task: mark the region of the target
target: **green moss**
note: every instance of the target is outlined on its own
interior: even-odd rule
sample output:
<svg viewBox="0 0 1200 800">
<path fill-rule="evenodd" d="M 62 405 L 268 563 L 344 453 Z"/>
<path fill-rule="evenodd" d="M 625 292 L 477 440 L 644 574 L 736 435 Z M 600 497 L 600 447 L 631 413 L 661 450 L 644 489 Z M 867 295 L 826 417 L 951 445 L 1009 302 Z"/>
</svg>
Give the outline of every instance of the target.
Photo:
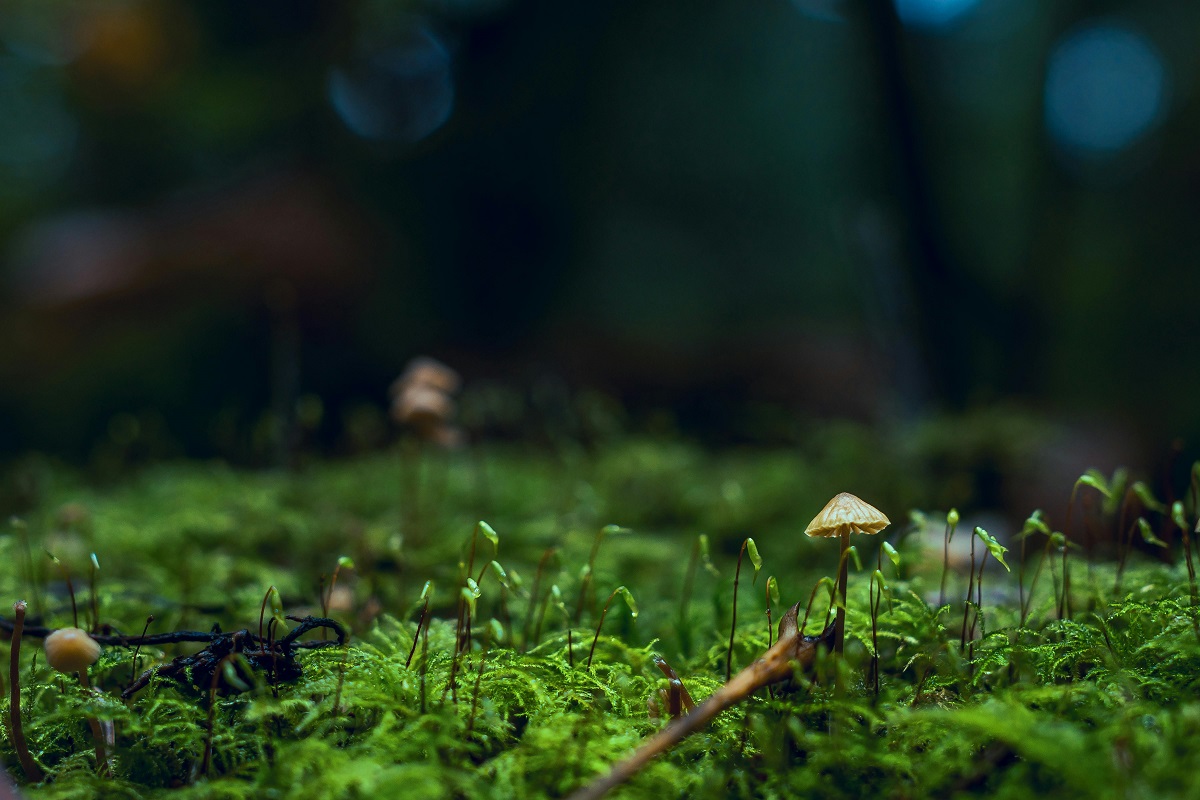
<svg viewBox="0 0 1200 800">
<path fill-rule="evenodd" d="M 345 554 L 357 567 L 339 574 L 338 586 L 350 590 L 351 609 L 330 612 L 354 630 L 348 647 L 301 651 L 302 678 L 275 686 L 261 673 L 251 691 L 226 693 L 158 677 L 126 703 L 117 699 L 134 674 L 201 645 L 143 648 L 137 666 L 129 649 L 109 647 L 91 675 L 99 696 L 48 670 L 33 638 L 22 649 L 22 708 L 29 745 L 49 780 L 23 789 L 31 797 L 560 797 L 605 771 L 665 723 L 649 712 L 666 683 L 650 656 L 663 653 L 699 701 L 724 678 L 734 561 L 744 536 L 752 533 L 786 604 L 806 600 L 815 581 L 836 567 L 836 548 L 799 533 L 832 492 L 827 475 L 845 473 L 865 434 L 855 433 L 849 449 L 830 446 L 807 459 L 781 452 L 711 455 L 685 444 L 619 440 L 592 454 L 547 455 L 500 447 L 472 455 L 431 455 L 419 467 L 419 491 L 410 491 L 413 463 L 392 454 L 310 466 L 300 474 L 246 473 L 209 463 L 150 468 L 117 487 L 91 488 L 67 471 L 43 468 L 25 532 L 9 529 L 0 541 L 0 596 L 30 599 L 30 614 L 53 628 L 72 622 L 66 587 L 41 553 L 48 547 L 70 568 L 83 620 L 90 607 L 88 556 L 96 552 L 99 622 L 135 635 L 153 613 L 151 632 L 246 628 L 256 632 L 265 587 L 278 586 L 288 614 L 321 613 L 318 586 Z M 1049 567 L 1043 575 L 1028 622 L 1021 628 L 1013 575 L 986 574 L 981 636 L 963 653 L 959 639 L 965 581 L 950 580 L 948 606 L 935 609 L 941 557 L 931 570 L 920 563 L 938 530 L 899 537 L 900 571 L 885 565 L 889 593 L 879 619 L 880 696 L 865 676 L 872 648 L 867 571 L 851 576 L 846 662 L 821 657 L 813 671 L 723 714 L 614 793 L 614 797 L 989 796 L 1191 797 L 1200 787 L 1200 650 L 1184 568 L 1133 562 L 1117 594 L 1112 566 L 1073 567 L 1073 617 L 1057 621 Z M 490 572 L 480 582 L 470 644 L 455 660 L 458 601 L 471 533 L 480 516 L 496 528 L 506 587 Z M 768 646 L 764 584 L 743 575 L 733 659 L 736 671 Z M 584 667 L 602 604 L 619 584 L 630 588 L 641 612 L 636 620 L 614 604 L 599 638 L 591 670 Z M 97 776 L 89 717 L 112 721 L 117 733 L 111 775 Z M 707 532 L 720 576 L 695 568 L 689 604 L 682 606 L 694 541 Z M 912 475 L 890 483 L 876 464 L 879 506 L 905 501 L 915 492 Z M 632 526 L 634 535 L 605 537 L 592 570 L 584 571 L 598 528 L 609 522 Z M 17 781 L 23 780 L 6 731 L 0 753 Z M 827 593 L 818 592 L 809 629 L 823 623 Z M 492 546 L 479 540 L 473 572 L 492 560 Z M 432 580 L 428 614 L 421 591 Z M 840 668 L 848 689 L 833 689 Z"/>
</svg>

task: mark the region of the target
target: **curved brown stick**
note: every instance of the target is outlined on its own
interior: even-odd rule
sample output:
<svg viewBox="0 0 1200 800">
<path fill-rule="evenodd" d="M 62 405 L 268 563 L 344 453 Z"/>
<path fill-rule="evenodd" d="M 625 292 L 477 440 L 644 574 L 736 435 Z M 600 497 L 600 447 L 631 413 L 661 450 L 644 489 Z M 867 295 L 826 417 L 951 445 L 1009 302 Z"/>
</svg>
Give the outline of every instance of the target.
<svg viewBox="0 0 1200 800">
<path fill-rule="evenodd" d="M 746 667 L 688 714 L 672 722 L 660 732 L 643 743 L 633 755 L 616 765 L 609 773 L 569 796 L 568 800 L 597 800 L 610 790 L 630 779 L 652 759 L 711 722 L 718 714 L 750 696 L 755 690 L 793 676 L 794 662 L 805 668 L 812 665 L 819 645 L 831 647 L 836 626 L 830 625 L 818 636 L 802 637 L 796 625 L 800 606 L 797 602 L 779 622 L 779 640 L 758 659 Z"/>
</svg>

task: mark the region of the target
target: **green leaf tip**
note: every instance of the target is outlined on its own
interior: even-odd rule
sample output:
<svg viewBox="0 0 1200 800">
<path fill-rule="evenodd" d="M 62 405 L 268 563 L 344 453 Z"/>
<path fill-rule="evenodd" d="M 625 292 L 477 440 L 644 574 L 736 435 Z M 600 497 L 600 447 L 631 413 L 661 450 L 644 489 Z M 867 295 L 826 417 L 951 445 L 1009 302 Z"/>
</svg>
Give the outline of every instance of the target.
<svg viewBox="0 0 1200 800">
<path fill-rule="evenodd" d="M 1171 507 L 1171 515 L 1172 521 L 1182 530 L 1188 529 L 1183 503 L 1180 501 L 1174 501 Z"/>
<path fill-rule="evenodd" d="M 1139 517 L 1136 521 L 1140 534 L 1145 542 L 1152 545 L 1162 547 L 1167 547 L 1167 543 L 1159 538 L 1154 534 L 1150 525 L 1144 518 Z"/>
<path fill-rule="evenodd" d="M 754 582 L 756 582 L 763 563 L 762 559 L 757 548 L 756 544 L 752 538 L 747 538 L 745 541 L 746 550 L 754 569 Z"/>
<path fill-rule="evenodd" d="M 1161 513 L 1165 513 L 1166 509 L 1165 505 L 1154 496 L 1153 493 L 1145 483 L 1141 481 L 1137 481 L 1129 488 L 1147 509 Z"/>
<path fill-rule="evenodd" d="M 877 569 L 873 571 L 872 579 L 876 581 L 881 591 L 887 591 L 888 589 L 884 576 L 881 570 Z"/>
<path fill-rule="evenodd" d="M 863 567 L 859 554 L 855 546 L 852 545 L 847 548 L 847 554 L 851 559 L 855 565 L 856 571 L 861 571 Z"/>
<path fill-rule="evenodd" d="M 1049 536 L 1050 530 L 1044 519 L 1043 511 L 1039 509 L 1032 512 L 1029 517 L 1025 520 L 1020 534 L 1020 538 L 1025 538 L 1035 533 L 1039 533 Z"/>
<path fill-rule="evenodd" d="M 975 527 L 974 532 L 984 543 L 988 551 L 1007 571 L 1011 572 L 1011 569 L 1004 559 L 1004 554 L 1009 550 L 1000 544 L 997 540 L 981 527 Z"/>
<path fill-rule="evenodd" d="M 507 588 L 509 585 L 508 575 L 502 565 L 497 560 L 492 560 L 489 565 L 492 570 L 496 575 L 500 583 Z"/>
<path fill-rule="evenodd" d="M 720 573 L 712 563 L 709 550 L 709 541 L 706 534 L 699 534 L 698 539 L 698 544 L 700 556 L 705 569 L 710 574 L 714 577 L 719 577 Z"/>
<path fill-rule="evenodd" d="M 624 585 L 617 587 L 616 591 L 623 599 L 630 612 L 631 618 L 636 619 L 639 612 L 634 598 L 631 592 Z"/>
<path fill-rule="evenodd" d="M 281 620 L 283 617 L 283 608 L 280 593 L 276 587 L 273 585 L 269 587 L 267 594 L 267 602 L 272 616 Z"/>
<path fill-rule="evenodd" d="M 495 530 L 485 521 L 480 520 L 477 524 L 477 528 L 488 541 L 491 542 L 494 548 L 498 548 L 499 542 L 499 537 Z"/>
</svg>

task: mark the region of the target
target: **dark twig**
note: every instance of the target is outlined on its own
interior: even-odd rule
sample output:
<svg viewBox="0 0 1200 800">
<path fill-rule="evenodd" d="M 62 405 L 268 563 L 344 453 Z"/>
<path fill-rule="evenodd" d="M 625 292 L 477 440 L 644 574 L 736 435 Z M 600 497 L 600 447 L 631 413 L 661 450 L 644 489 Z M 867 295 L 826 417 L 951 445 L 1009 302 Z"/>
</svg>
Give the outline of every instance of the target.
<svg viewBox="0 0 1200 800">
<path fill-rule="evenodd" d="M 128 636 L 121 634 L 97 634 L 90 636 L 101 645 L 126 647 L 153 646 L 191 642 L 210 643 L 223 636 L 218 626 L 208 632 L 190 631 L 181 631 L 139 636 Z M 299 637 L 317 628 L 328 628 L 338 635 L 337 645 L 344 644 L 347 633 L 342 623 L 329 618 L 308 616 L 303 618 L 287 615 L 288 620 L 302 623 L 276 643 L 290 645 Z M 20 634 L 25 637 L 43 639 L 58 629 L 41 626 L 25 626 Z M 297 648 L 312 649 L 333 646 L 335 642 L 307 641 L 294 643 Z M 0 630 L 14 632 L 15 621 L 0 616 Z M 255 635 L 254 640 L 258 642 L 264 641 Z M 241 632 L 249 635 L 249 630 Z"/>
<path fill-rule="evenodd" d="M 340 623 L 328 618 L 287 616 L 288 620 L 300 623 L 296 628 L 277 640 L 269 641 L 245 629 L 231 634 L 213 633 L 201 635 L 194 632 L 184 632 L 126 639 L 114 643 L 126 646 L 136 641 L 141 644 L 172 643 L 180 641 L 205 641 L 209 645 L 195 655 L 181 656 L 166 664 L 147 670 L 121 694 L 122 698 L 127 699 L 144 687 L 156 676 L 165 677 L 203 689 L 221 668 L 221 664 L 231 656 L 241 655 L 252 669 L 269 672 L 272 682 L 296 680 L 301 674 L 301 667 L 295 660 L 295 649 L 318 649 L 344 645 L 347 635 Z M 296 642 L 299 637 L 317 628 L 327 628 L 334 631 L 337 637 L 336 641 L 319 640 Z M 182 635 L 188 638 L 163 638 Z"/>
</svg>

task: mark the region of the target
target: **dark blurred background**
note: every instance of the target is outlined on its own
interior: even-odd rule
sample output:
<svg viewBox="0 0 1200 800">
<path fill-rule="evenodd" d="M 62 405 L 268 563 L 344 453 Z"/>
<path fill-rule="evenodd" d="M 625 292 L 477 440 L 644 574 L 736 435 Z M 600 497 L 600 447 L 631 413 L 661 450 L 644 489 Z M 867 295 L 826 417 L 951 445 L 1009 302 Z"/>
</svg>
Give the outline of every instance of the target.
<svg viewBox="0 0 1200 800">
<path fill-rule="evenodd" d="M 0 2 L 0 455 L 40 450 L 84 461 L 105 449 L 139 447 L 146 457 L 214 456 L 256 464 L 277 459 L 282 417 L 319 450 L 341 453 L 385 439 L 386 386 L 413 354 L 430 353 L 458 367 L 471 387 L 517 392 L 536 408 L 588 389 L 634 426 L 664 426 L 716 442 L 786 440 L 794 422 L 841 417 L 879 424 L 1009 404 L 1151 452 L 1200 434 L 1196 413 L 1200 228 L 1200 2 L 998 0 L 617 0 L 601 3 L 471 0 L 324 2 L 29 2 Z"/>
</svg>

